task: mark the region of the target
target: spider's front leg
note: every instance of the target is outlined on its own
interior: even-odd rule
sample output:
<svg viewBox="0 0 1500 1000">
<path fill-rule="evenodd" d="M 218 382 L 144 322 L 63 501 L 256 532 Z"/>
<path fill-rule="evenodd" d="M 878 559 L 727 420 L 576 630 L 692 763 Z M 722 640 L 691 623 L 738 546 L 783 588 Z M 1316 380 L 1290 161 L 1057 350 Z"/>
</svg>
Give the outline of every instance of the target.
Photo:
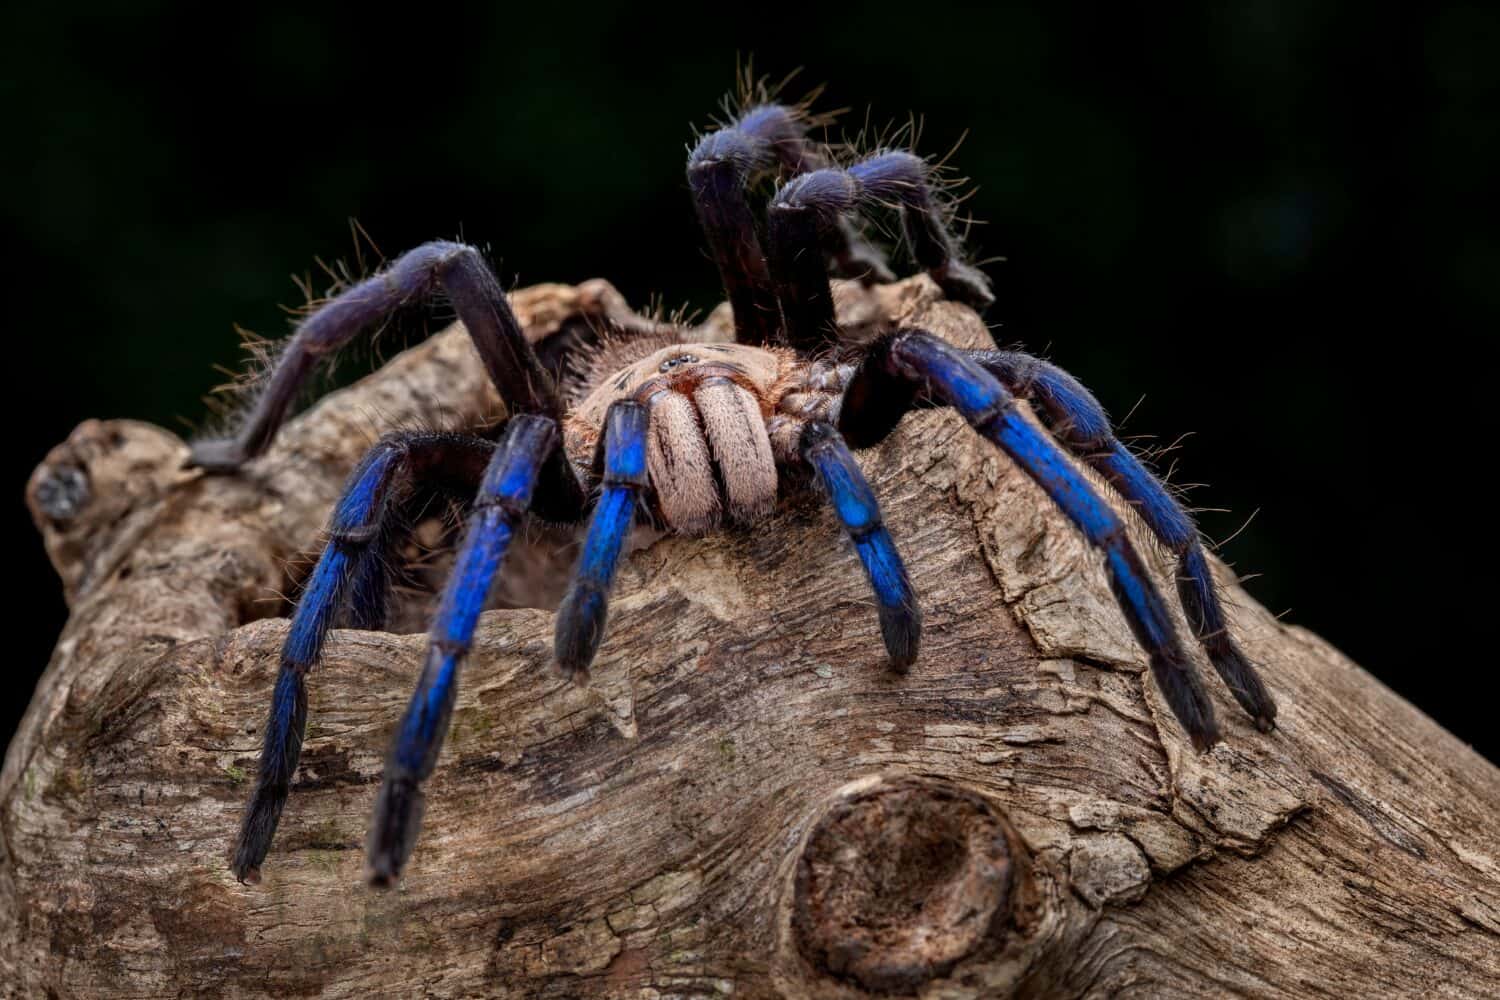
<svg viewBox="0 0 1500 1000">
<path fill-rule="evenodd" d="M 757 178 L 778 168 L 785 174 L 795 175 L 827 167 L 829 162 L 807 137 L 807 118 L 800 108 L 771 104 L 754 107 L 730 124 L 703 137 L 690 153 L 687 174 L 696 209 L 734 314 L 738 342 L 767 345 L 779 340 L 780 316 L 777 299 L 761 245 L 758 220 L 748 201 L 748 189 Z M 825 254 L 839 276 L 870 282 L 895 280 L 882 254 L 859 235 L 848 219 L 841 219 L 821 232 L 812 249 L 820 270 L 826 267 Z"/>
<path fill-rule="evenodd" d="M 1171 709 L 1197 749 L 1204 750 L 1220 739 L 1214 712 L 1197 674 L 1181 646 L 1165 606 L 1121 520 L 1071 464 L 1057 444 L 1018 413 L 1014 397 L 996 377 L 962 351 L 921 330 L 904 329 L 882 338 L 873 345 L 845 392 L 840 407 L 838 428 L 855 448 L 878 443 L 915 404 L 924 388 L 943 404 L 953 407 L 982 435 L 1005 451 L 1053 500 L 1093 545 L 1103 551 L 1112 589 L 1138 642 L 1147 652 L 1152 672 Z"/>
</svg>

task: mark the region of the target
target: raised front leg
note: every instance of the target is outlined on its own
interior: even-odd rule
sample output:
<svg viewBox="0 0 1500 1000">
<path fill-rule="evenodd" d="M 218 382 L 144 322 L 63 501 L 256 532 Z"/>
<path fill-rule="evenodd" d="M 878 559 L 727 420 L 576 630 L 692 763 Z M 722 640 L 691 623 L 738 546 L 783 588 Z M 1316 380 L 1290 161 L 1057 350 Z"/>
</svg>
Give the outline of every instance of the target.
<svg viewBox="0 0 1500 1000">
<path fill-rule="evenodd" d="M 817 249 L 830 231 L 852 212 L 883 204 L 901 209 L 906 238 L 914 258 L 952 298 L 981 310 L 994 300 L 987 277 L 963 260 L 959 242 L 949 230 L 931 181 L 931 168 L 925 160 L 908 152 L 895 151 L 873 155 L 846 169 L 821 169 L 797 176 L 780 189 L 768 208 L 769 266 L 781 310 L 787 342 L 802 352 L 814 352 L 837 344 L 831 288 Z"/>
<path fill-rule="evenodd" d="M 757 217 L 748 200 L 748 189 L 758 177 L 777 169 L 790 176 L 829 166 L 825 158 L 807 135 L 806 115 L 795 107 L 771 104 L 753 107 L 734 122 L 703 137 L 690 154 L 687 174 L 697 213 L 735 316 L 737 341 L 764 345 L 779 341 L 780 310 L 761 244 Z M 881 253 L 861 237 L 846 218 L 824 231 L 815 249 L 819 268 L 831 266 L 837 275 L 867 282 L 895 280 Z"/>
</svg>

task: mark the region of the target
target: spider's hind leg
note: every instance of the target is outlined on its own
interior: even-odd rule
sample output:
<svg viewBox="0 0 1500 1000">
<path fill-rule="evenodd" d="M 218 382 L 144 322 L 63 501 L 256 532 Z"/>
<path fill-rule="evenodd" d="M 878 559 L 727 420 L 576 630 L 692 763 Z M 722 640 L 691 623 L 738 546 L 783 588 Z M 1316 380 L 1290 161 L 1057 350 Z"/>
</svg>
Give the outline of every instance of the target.
<svg viewBox="0 0 1500 1000">
<path fill-rule="evenodd" d="M 564 409 L 556 386 L 530 346 L 500 286 L 476 249 L 459 243 L 436 241 L 417 247 L 395 260 L 387 269 L 339 293 L 303 319 L 281 353 L 252 409 L 232 437 L 195 441 L 188 464 L 212 473 L 229 473 L 268 448 L 302 386 L 317 365 L 364 330 L 375 327 L 402 305 L 445 291 L 510 413 L 538 413 L 560 421 Z"/>
<path fill-rule="evenodd" d="M 996 377 L 966 353 L 921 330 L 904 329 L 875 341 L 845 392 L 840 407 L 839 430 L 856 447 L 870 446 L 886 435 L 908 409 L 922 405 L 921 391 L 925 389 L 941 404 L 953 407 L 983 436 L 999 447 L 1038 484 L 1093 545 L 1103 552 L 1112 591 L 1136 638 L 1146 653 L 1158 687 L 1196 748 L 1204 750 L 1220 739 L 1212 706 L 1197 674 L 1179 642 L 1167 610 L 1121 520 L 1066 458 L 1059 444 L 1016 412 L 1015 398 Z"/>
<path fill-rule="evenodd" d="M 1102 406 L 1077 379 L 1054 365 L 1021 352 L 983 351 L 970 355 L 1011 390 L 1036 404 L 1057 437 L 1106 479 L 1135 508 L 1157 538 L 1179 558 L 1178 592 L 1191 626 L 1226 686 L 1263 732 L 1274 728 L 1277 706 L 1247 657 L 1232 638 L 1194 521 L 1156 476 L 1115 436 Z"/>
</svg>

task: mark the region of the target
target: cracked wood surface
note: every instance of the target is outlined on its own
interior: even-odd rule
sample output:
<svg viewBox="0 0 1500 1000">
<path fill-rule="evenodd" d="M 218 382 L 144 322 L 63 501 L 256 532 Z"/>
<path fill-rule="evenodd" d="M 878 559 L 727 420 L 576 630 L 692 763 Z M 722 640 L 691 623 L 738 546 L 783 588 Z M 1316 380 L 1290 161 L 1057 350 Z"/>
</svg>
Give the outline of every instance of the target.
<svg viewBox="0 0 1500 1000">
<path fill-rule="evenodd" d="M 87 421 L 40 466 L 27 493 L 72 613 L 0 774 L 0 982 L 23 996 L 296 995 L 861 997 L 873 988 L 933 997 L 1500 995 L 1500 772 L 1314 635 L 1272 618 L 1221 567 L 1236 632 L 1281 704 L 1279 731 L 1259 734 L 1205 669 L 1227 739 L 1207 755 L 1195 755 L 1152 685 L 1095 555 L 1021 473 L 947 411 L 920 413 L 862 459 L 924 604 L 927 640 L 909 676 L 889 673 L 864 579 L 830 512 L 815 498 L 792 496 L 760 530 L 650 543 L 625 562 L 591 687 L 575 689 L 551 665 L 551 611 L 503 608 L 483 615 L 410 869 L 398 892 L 371 891 L 360 882 L 365 828 L 388 739 L 421 665 L 424 636 L 338 631 L 310 681 L 310 725 L 299 776 L 259 887 L 237 885 L 225 861 L 249 784 L 292 594 L 348 469 L 383 427 L 474 421 L 500 409 L 462 332 L 447 331 L 308 411 L 237 478 L 180 471 L 186 447 L 168 432 L 130 421 Z M 916 278 L 873 295 L 841 288 L 841 318 L 870 328 L 907 319 L 969 344 L 988 336 L 977 319 Z M 594 282 L 520 290 L 513 299 L 530 336 L 541 339 L 571 315 L 622 311 L 617 292 Z M 1172 565 L 1135 530 L 1167 593 Z M 701 335 L 723 336 L 722 308 Z"/>
</svg>

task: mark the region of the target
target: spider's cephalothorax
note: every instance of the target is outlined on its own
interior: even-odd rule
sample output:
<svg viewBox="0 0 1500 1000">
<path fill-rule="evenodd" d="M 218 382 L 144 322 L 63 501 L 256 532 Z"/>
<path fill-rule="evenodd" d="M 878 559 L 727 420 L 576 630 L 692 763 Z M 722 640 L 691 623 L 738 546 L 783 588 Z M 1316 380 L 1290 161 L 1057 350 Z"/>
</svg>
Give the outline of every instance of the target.
<svg viewBox="0 0 1500 1000">
<path fill-rule="evenodd" d="M 1263 729 L 1272 728 L 1276 706 L 1231 636 L 1193 522 L 1161 482 L 1116 439 L 1102 408 L 1071 375 L 1021 352 L 962 349 L 925 330 L 907 326 L 856 341 L 835 324 L 829 272 L 869 284 L 893 280 L 882 255 L 862 240 L 853 220 L 872 206 L 898 210 L 909 252 L 948 297 L 980 309 L 992 300 L 985 276 L 964 261 L 928 163 L 910 152 L 887 149 L 841 167 L 807 136 L 804 111 L 766 102 L 703 138 L 688 157 L 688 184 L 734 314 L 734 343 L 704 343 L 667 324 L 621 324 L 572 345 L 564 364 L 543 364 L 478 251 L 457 243 L 427 243 L 320 307 L 299 325 L 237 435 L 196 444 L 192 462 L 210 472 L 231 472 L 266 448 L 316 361 L 413 299 L 446 292 L 511 415 L 487 433 L 397 433 L 380 440 L 355 469 L 332 517 L 327 544 L 302 593 L 283 651 L 256 782 L 234 850 L 232 868 L 241 881 L 257 880 L 296 769 L 306 722 L 306 678 L 336 620 L 371 629 L 384 623 L 391 553 L 401 544 L 408 510 L 434 494 L 460 499 L 470 511 L 455 561 L 432 621 L 426 663 L 389 755 L 369 841 L 369 877 L 375 885 L 395 882 L 414 844 L 422 811 L 421 784 L 432 771 L 454 703 L 457 673 L 510 542 L 527 518 L 588 526 L 569 587 L 557 611 L 556 660 L 564 671 L 582 681 L 603 637 L 609 593 L 625 539 L 638 520 L 689 536 L 762 519 L 773 510 L 785 471 L 821 483 L 869 578 L 891 664 L 904 671 L 918 654 L 922 619 L 900 556 L 851 450 L 877 444 L 912 408 L 950 406 L 1035 480 L 1103 556 L 1114 593 L 1174 714 L 1199 750 L 1219 739 L 1211 706 L 1160 595 L 1118 517 L 1065 453 L 1089 465 L 1138 511 L 1152 533 L 1179 558 L 1178 591 L 1195 635 L 1234 696 Z M 782 180 L 761 220 L 746 194 L 752 182 L 771 172 Z M 1052 432 L 1040 430 L 1014 404 L 1028 399 Z"/>
</svg>

